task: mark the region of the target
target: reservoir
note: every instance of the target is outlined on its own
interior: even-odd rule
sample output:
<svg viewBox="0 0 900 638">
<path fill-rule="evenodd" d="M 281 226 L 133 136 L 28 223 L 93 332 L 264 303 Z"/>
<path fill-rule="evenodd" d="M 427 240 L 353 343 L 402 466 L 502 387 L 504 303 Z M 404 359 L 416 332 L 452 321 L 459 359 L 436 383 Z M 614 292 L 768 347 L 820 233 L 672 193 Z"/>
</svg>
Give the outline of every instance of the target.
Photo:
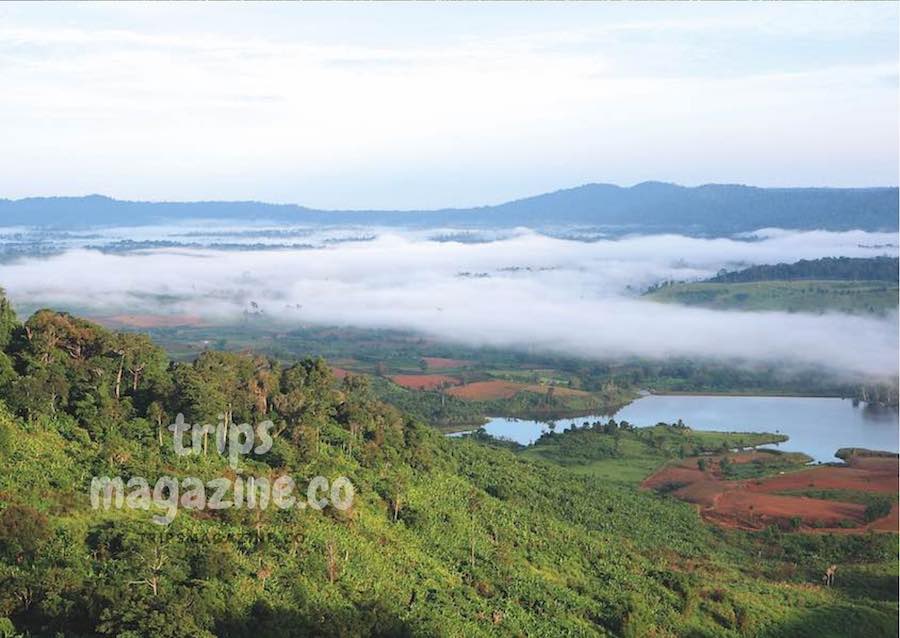
<svg viewBox="0 0 900 638">
<path fill-rule="evenodd" d="M 661 422 L 672 423 L 679 419 L 695 430 L 758 432 L 777 432 L 789 436 L 788 442 L 770 446 L 782 450 L 804 452 L 820 463 L 838 461 L 833 455 L 840 447 L 860 447 L 898 452 L 898 410 L 860 404 L 856 407 L 850 399 L 811 397 L 792 397 L 651 395 L 640 398 L 617 412 L 613 417 L 618 421 L 625 420 L 636 426 L 649 426 Z M 510 439 L 525 445 L 532 443 L 551 426 L 547 423 L 498 417 L 490 420 L 483 428 L 492 436 Z M 609 416 L 590 416 L 556 420 L 553 427 L 557 432 L 595 420 L 607 421 Z"/>
</svg>

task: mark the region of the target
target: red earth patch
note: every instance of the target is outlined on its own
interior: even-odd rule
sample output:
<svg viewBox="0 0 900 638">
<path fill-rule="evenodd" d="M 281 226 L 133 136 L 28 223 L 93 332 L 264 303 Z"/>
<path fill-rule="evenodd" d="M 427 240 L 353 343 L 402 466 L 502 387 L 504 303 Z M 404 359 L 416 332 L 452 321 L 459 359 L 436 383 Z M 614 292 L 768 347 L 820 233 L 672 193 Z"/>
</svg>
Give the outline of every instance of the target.
<svg viewBox="0 0 900 638">
<path fill-rule="evenodd" d="M 770 525 L 789 525 L 792 520 L 800 520 L 800 532 L 819 532 L 860 533 L 870 530 L 897 532 L 900 519 L 897 505 L 893 506 L 889 515 L 870 523 L 865 522 L 865 506 L 857 503 L 782 494 L 777 492 L 812 490 L 842 490 L 895 495 L 900 487 L 898 479 L 898 458 L 852 457 L 847 466 L 822 466 L 759 479 L 741 480 L 724 480 L 719 472 L 716 457 L 705 457 L 711 468 L 704 472 L 697 467 L 698 458 L 694 456 L 663 468 L 644 480 L 642 487 L 656 490 L 665 489 L 675 497 L 696 505 L 704 519 L 724 527 L 752 530 L 764 529 Z M 733 462 L 750 462 L 754 454 L 729 455 Z"/>
<path fill-rule="evenodd" d="M 445 375 L 433 374 L 431 375 L 426 374 L 422 375 L 393 375 L 388 377 L 395 383 L 409 389 L 422 390 L 433 390 L 445 385 L 455 385 L 459 383 L 458 379 Z"/>
</svg>

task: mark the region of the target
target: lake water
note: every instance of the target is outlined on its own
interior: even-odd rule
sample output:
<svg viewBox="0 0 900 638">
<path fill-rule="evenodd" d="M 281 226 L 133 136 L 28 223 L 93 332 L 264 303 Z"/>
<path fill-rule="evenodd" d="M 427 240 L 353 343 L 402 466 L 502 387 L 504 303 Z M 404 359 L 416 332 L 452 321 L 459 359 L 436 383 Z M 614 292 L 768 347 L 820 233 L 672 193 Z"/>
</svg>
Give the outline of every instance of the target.
<svg viewBox="0 0 900 638">
<path fill-rule="evenodd" d="M 697 430 L 757 432 L 778 432 L 789 436 L 789 441 L 773 446 L 783 450 L 803 452 L 821 462 L 838 461 L 833 455 L 840 447 L 860 447 L 898 452 L 898 411 L 863 405 L 853 406 L 852 401 L 834 398 L 786 397 L 683 396 L 651 395 L 639 399 L 614 414 L 615 420 L 626 420 L 635 425 L 647 426 L 662 422 L 670 423 L 682 419 L 685 424 Z M 532 443 L 549 428 L 549 424 L 535 421 L 500 418 L 492 418 L 483 428 L 493 436 L 507 438 L 526 445 Z M 555 421 L 555 430 L 559 431 L 597 420 L 606 421 L 610 417 L 593 415 Z"/>
</svg>

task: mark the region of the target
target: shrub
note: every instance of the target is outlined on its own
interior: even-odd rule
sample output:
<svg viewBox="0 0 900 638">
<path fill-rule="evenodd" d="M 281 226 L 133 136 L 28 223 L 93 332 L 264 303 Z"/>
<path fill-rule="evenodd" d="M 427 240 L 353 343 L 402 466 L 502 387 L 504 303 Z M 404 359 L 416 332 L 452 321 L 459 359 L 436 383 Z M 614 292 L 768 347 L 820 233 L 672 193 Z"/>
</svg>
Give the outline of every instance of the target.
<svg viewBox="0 0 900 638">
<path fill-rule="evenodd" d="M 883 497 L 878 497 L 867 506 L 865 510 L 864 517 L 867 522 L 871 522 L 889 515 L 891 510 L 892 505 L 890 499 Z"/>
</svg>

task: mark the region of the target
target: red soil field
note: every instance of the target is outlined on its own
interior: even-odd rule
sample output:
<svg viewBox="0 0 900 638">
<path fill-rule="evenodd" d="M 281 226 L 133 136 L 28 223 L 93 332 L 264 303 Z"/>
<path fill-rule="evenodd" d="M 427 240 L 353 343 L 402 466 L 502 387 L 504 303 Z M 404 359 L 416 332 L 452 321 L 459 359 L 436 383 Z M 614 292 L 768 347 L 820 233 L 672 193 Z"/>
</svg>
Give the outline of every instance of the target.
<svg viewBox="0 0 900 638">
<path fill-rule="evenodd" d="M 509 398 L 528 387 L 524 384 L 500 380 L 492 380 L 472 383 L 450 389 L 448 393 L 461 399 L 474 400 L 487 400 Z"/>
<path fill-rule="evenodd" d="M 448 393 L 459 398 L 469 400 L 489 400 L 510 398 L 522 391 L 527 391 L 539 394 L 546 394 L 550 386 L 535 384 L 527 384 L 501 380 L 491 380 L 467 384 L 450 389 Z M 552 386 L 555 394 L 559 396 L 590 396 L 589 392 L 556 386 Z"/>
<path fill-rule="evenodd" d="M 884 531 L 896 533 L 900 530 L 900 507 L 894 505 L 889 516 L 875 521 L 870 525 L 870 529 L 878 531 Z"/>
<path fill-rule="evenodd" d="M 777 492 L 809 489 L 826 490 L 851 490 L 884 493 L 896 493 L 898 489 L 897 461 L 893 460 L 893 469 L 887 472 L 882 469 L 870 470 L 857 466 L 843 467 L 827 466 L 814 468 L 799 472 L 793 472 L 768 478 L 764 481 L 762 486 L 750 486 L 755 491 Z"/>
<path fill-rule="evenodd" d="M 425 374 L 421 375 L 393 375 L 389 377 L 394 383 L 410 389 L 421 390 L 435 390 L 443 383 L 454 385 L 458 384 L 459 380 L 450 376 L 435 374 L 430 375 Z"/>
<path fill-rule="evenodd" d="M 426 363 L 429 369 L 441 369 L 462 367 L 471 363 L 471 361 L 437 357 L 423 357 L 423 359 Z"/>
<path fill-rule="evenodd" d="M 896 504 L 888 516 L 868 524 L 864 520 L 865 506 L 861 504 L 781 494 L 777 492 L 808 490 L 845 490 L 893 494 L 898 491 L 898 460 L 894 458 L 853 457 L 847 466 L 822 466 L 760 479 L 740 480 L 724 480 L 718 471 L 716 459 L 708 456 L 709 470 L 702 473 L 697 467 L 697 458 L 689 458 L 661 469 L 646 479 L 641 486 L 648 489 L 658 489 L 668 486 L 675 497 L 696 505 L 703 519 L 725 527 L 753 530 L 763 529 L 770 525 L 783 525 L 797 516 L 801 519 L 801 532 L 819 532 L 860 533 L 870 530 L 898 532 L 900 513 Z M 751 454 L 729 455 L 733 462 L 749 462 L 755 457 Z M 841 527 L 847 522 L 855 523 L 856 527 Z"/>
<path fill-rule="evenodd" d="M 730 490 L 719 495 L 714 504 L 713 511 L 716 515 L 732 519 L 738 527 L 758 528 L 780 521 L 787 521 L 794 517 L 800 517 L 804 524 L 816 524 L 826 527 L 839 527 L 841 521 L 849 520 L 859 524 L 864 524 L 865 506 L 859 504 L 809 498 L 758 493 L 740 490 Z"/>
</svg>

